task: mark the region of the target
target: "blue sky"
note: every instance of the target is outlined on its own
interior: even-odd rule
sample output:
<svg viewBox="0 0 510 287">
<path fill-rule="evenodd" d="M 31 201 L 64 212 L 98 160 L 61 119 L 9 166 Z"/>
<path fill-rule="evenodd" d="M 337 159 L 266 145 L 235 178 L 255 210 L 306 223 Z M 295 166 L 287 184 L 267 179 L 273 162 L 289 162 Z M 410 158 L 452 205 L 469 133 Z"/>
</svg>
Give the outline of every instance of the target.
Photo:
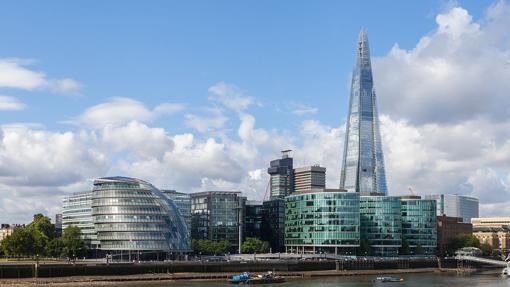
<svg viewBox="0 0 510 287">
<path fill-rule="evenodd" d="M 72 192 L 90 189 L 93 178 L 109 175 L 125 175 L 149 180 L 159 187 L 189 192 L 211 189 L 242 190 L 249 198 L 262 199 L 268 179 L 266 169 L 269 160 L 278 157 L 280 149 L 293 148 L 296 165 L 319 163 L 328 169 L 328 185 L 335 188 L 338 183 L 351 71 L 353 67 L 357 37 L 362 26 L 368 29 L 382 129 L 385 158 L 390 194 L 405 194 L 410 185 L 420 194 L 459 193 L 480 197 L 482 215 L 504 214 L 510 191 L 510 102 L 507 96 L 510 89 L 510 39 L 507 32 L 510 20 L 510 7 L 505 1 L 137 1 L 5 1 L 0 3 L 0 188 L 0 214 L 6 214 L 0 221 L 17 222 L 30 220 L 31 213 L 38 211 L 50 215 L 59 212 L 62 197 Z"/>
</svg>

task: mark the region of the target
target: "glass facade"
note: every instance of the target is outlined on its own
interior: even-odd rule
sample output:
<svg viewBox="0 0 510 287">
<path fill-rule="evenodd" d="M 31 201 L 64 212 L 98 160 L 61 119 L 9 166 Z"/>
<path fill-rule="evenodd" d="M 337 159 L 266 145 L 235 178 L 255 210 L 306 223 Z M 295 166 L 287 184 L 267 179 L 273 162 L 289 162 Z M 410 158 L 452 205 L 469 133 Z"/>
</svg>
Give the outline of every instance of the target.
<svg viewBox="0 0 510 287">
<path fill-rule="evenodd" d="M 401 202 L 400 197 L 372 195 L 374 196 L 360 196 L 360 222 L 361 226 L 360 231 L 362 240 L 367 240 L 371 248 L 372 254 L 378 256 L 394 256 L 398 255 L 398 251 L 401 246 L 402 229 L 401 206 Z"/>
<path fill-rule="evenodd" d="M 91 198 L 92 216 L 97 233 L 97 237 L 101 244 L 100 249 L 110 251 L 139 251 L 178 252 L 191 250 L 191 244 L 186 224 L 175 203 L 156 188 L 147 182 L 137 179 L 121 177 L 109 177 L 95 180 Z"/>
<path fill-rule="evenodd" d="M 63 230 L 70 225 L 79 227 L 81 231 L 81 235 L 89 249 L 97 249 L 99 246 L 99 242 L 93 220 L 92 215 L 92 191 L 87 192 L 77 192 L 63 199 L 62 226 Z"/>
<path fill-rule="evenodd" d="M 272 252 L 283 252 L 285 249 L 284 245 L 285 221 L 285 200 L 281 198 L 274 198 L 263 202 L 264 211 L 263 220 L 263 233 L 262 238 L 264 241 L 268 241 Z"/>
<path fill-rule="evenodd" d="M 178 192 L 174 190 L 162 190 L 163 193 L 175 203 L 185 222 L 189 233 L 191 232 L 191 194 L 186 193 Z"/>
<path fill-rule="evenodd" d="M 294 182 L 293 159 L 285 151 L 281 159 L 274 160 L 270 162 L 270 166 L 268 169 L 268 173 L 270 176 L 270 198 L 283 198 L 286 196 L 291 194 L 294 190 Z"/>
<path fill-rule="evenodd" d="M 424 197 L 427 199 L 432 199 L 436 200 L 437 204 L 437 216 L 445 215 L 451 217 L 461 217 L 464 223 L 470 223 L 472 218 L 477 218 L 479 215 L 479 200 L 478 198 L 454 194 L 441 194 L 439 195 L 429 195 Z"/>
<path fill-rule="evenodd" d="M 412 253 L 416 253 L 416 248 L 419 244 L 422 247 L 425 254 L 434 254 L 437 246 L 437 227 L 436 204 L 435 200 L 422 199 L 418 197 L 402 197 L 401 202 L 402 228 L 402 241 L 408 243 Z"/>
<path fill-rule="evenodd" d="M 285 215 L 285 244 L 287 251 L 302 253 L 311 252 L 315 253 L 322 252 L 346 254 L 355 254 L 355 249 L 360 245 L 360 199 L 358 193 L 353 193 L 337 190 L 328 190 L 320 189 L 289 196 L 286 198 Z"/>
<path fill-rule="evenodd" d="M 248 200 L 246 204 L 245 220 L 244 221 L 245 225 L 244 238 L 248 237 L 252 237 L 260 239 L 262 238 L 262 231 L 264 211 L 264 207 L 262 202 L 258 201 L 252 201 Z"/>
<path fill-rule="evenodd" d="M 351 192 L 359 192 L 366 195 L 373 193 L 378 193 L 387 194 L 387 187 L 386 183 L 384 163 L 376 102 L 376 95 L 374 90 L 370 56 L 368 40 L 366 31 L 362 30 L 359 36 L 356 64 L 352 76 L 349 110 L 348 114 L 344 147 L 343 162 L 340 180 L 340 186 Z"/>
<path fill-rule="evenodd" d="M 239 239 L 242 234 L 244 223 L 245 204 L 246 198 L 241 196 L 241 192 L 215 191 L 210 191 L 206 192 L 192 193 L 192 228 L 191 233 L 193 239 L 203 239 L 219 241 L 223 240 L 227 240 L 231 243 L 232 250 L 237 250 L 239 246 Z"/>
</svg>

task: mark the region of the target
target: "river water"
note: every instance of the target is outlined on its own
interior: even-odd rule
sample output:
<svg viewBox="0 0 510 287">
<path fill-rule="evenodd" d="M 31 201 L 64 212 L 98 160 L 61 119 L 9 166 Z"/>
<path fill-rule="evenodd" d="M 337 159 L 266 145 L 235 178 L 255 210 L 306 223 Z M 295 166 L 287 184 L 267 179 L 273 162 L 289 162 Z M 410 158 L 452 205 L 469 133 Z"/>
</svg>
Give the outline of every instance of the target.
<svg viewBox="0 0 510 287">
<path fill-rule="evenodd" d="M 441 286 L 452 287 L 483 287 L 487 286 L 496 287 L 510 287 L 510 279 L 501 277 L 498 272 L 486 272 L 470 275 L 458 275 L 454 273 L 432 273 L 410 274 L 403 274 L 399 277 L 404 278 L 404 282 L 392 283 L 376 283 L 372 281 L 376 276 L 350 276 L 328 277 L 320 277 L 308 279 L 290 279 L 287 283 L 264 285 L 259 286 L 288 287 L 366 287 L 370 286 L 381 287 L 437 287 Z M 117 286 L 143 287 L 175 287 L 179 286 L 188 287 L 215 286 L 213 287 L 226 286 L 235 286 L 222 282 L 209 281 L 205 282 L 180 281 L 178 282 L 152 283 L 143 283 L 122 284 Z M 118 285 L 107 285 L 110 286 L 116 286 Z"/>
</svg>

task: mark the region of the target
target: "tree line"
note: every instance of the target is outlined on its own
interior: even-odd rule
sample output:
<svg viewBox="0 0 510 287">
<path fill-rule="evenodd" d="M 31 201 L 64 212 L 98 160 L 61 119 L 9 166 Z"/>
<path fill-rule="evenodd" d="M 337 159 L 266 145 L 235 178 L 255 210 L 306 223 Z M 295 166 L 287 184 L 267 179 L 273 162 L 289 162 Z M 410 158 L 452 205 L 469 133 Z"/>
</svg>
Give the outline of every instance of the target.
<svg viewBox="0 0 510 287">
<path fill-rule="evenodd" d="M 64 229 L 61 236 L 57 236 L 54 225 L 49 218 L 41 214 L 35 214 L 31 223 L 23 227 L 19 227 L 14 229 L 11 235 L 6 236 L 0 243 L 0 251 L 4 256 L 20 258 L 23 257 L 51 257 L 56 258 L 65 257 L 74 258 L 85 255 L 87 250 L 85 242 L 81 237 L 81 231 L 79 227 L 73 226 L 69 226 Z"/>
<path fill-rule="evenodd" d="M 195 254 L 212 255 L 221 255 L 225 254 L 231 250 L 231 243 L 227 240 L 218 241 L 208 240 L 192 240 L 192 249 Z M 265 253 L 269 251 L 269 246 L 268 242 L 255 238 L 251 237 L 247 237 L 244 241 L 241 247 L 241 252 L 250 254 L 257 253 Z"/>
</svg>

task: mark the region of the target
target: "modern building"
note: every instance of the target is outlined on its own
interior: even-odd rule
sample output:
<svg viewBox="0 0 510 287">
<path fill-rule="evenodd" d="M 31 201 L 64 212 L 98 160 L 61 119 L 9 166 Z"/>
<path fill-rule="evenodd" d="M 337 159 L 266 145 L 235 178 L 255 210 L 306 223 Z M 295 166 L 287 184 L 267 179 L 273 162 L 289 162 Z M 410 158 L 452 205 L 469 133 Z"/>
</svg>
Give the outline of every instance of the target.
<svg viewBox="0 0 510 287">
<path fill-rule="evenodd" d="M 192 226 L 191 233 L 193 239 L 201 239 L 219 241 L 228 240 L 231 246 L 231 250 L 240 252 L 242 243 L 244 224 L 246 197 L 241 196 L 241 192 L 231 191 L 205 191 L 191 194 L 192 198 Z"/>
<path fill-rule="evenodd" d="M 62 214 L 56 214 L 55 217 L 55 234 L 58 238 L 59 237 L 62 235 L 63 228 L 62 230 Z"/>
<path fill-rule="evenodd" d="M 402 226 L 401 203 L 400 197 L 392 196 L 379 195 L 360 196 L 360 236 L 362 241 L 366 241 L 370 246 L 372 255 L 379 256 L 396 256 L 402 244 Z"/>
<path fill-rule="evenodd" d="M 76 226 L 80 228 L 82 237 L 86 244 L 89 250 L 97 250 L 100 245 L 97 234 L 92 215 L 92 191 L 85 191 L 71 194 L 63 199 L 62 224 L 63 230 L 69 226 Z"/>
<path fill-rule="evenodd" d="M 270 198 L 283 198 L 288 195 L 292 194 L 294 190 L 294 181 L 293 162 L 293 158 L 289 156 L 291 150 L 282 151 L 282 158 L 280 159 L 272 160 L 268 169 L 268 173 L 270 176 Z"/>
<path fill-rule="evenodd" d="M 326 186 L 326 168 L 322 167 L 318 165 L 313 166 L 301 167 L 294 169 L 294 192 L 299 192 L 308 191 L 314 189 L 324 189 Z"/>
<path fill-rule="evenodd" d="M 449 217 L 445 215 L 438 215 L 437 218 L 437 255 L 442 256 L 453 255 L 454 250 L 452 250 L 452 254 L 448 254 L 448 252 L 451 248 L 452 240 L 456 237 L 461 234 L 472 234 L 472 224 L 463 222 L 462 218 L 458 217 Z"/>
<path fill-rule="evenodd" d="M 343 161 L 340 179 L 340 187 L 346 189 L 350 192 L 358 192 L 365 196 L 374 193 L 387 194 L 387 187 L 385 173 L 383 153 L 379 128 L 379 122 L 376 101 L 376 97 L 373 80 L 367 32 L 363 29 L 359 35 L 356 64 L 352 76 L 349 109 L 347 120 L 344 147 Z"/>
<path fill-rule="evenodd" d="M 95 180 L 91 197 L 92 215 L 94 225 L 100 245 L 100 249 L 106 251 L 116 257 L 128 257 L 128 259 L 162 259 L 166 257 L 191 251 L 191 244 L 186 225 L 175 203 L 154 186 L 147 182 L 139 179 L 123 177 L 107 177 Z"/>
<path fill-rule="evenodd" d="M 281 198 L 274 198 L 263 202 L 264 213 L 263 218 L 263 225 L 262 227 L 263 231 L 262 240 L 269 242 L 271 252 L 281 252 L 285 251 L 285 244 L 284 240 L 285 236 L 285 200 Z"/>
<path fill-rule="evenodd" d="M 360 244 L 360 202 L 359 193 L 346 192 L 346 190 L 336 189 L 312 189 L 307 191 L 298 192 L 286 197 L 285 216 L 285 246 L 287 252 L 298 253 L 324 253 L 354 255 Z"/>
<path fill-rule="evenodd" d="M 479 202 L 478 198 L 455 194 L 440 194 L 438 195 L 428 195 L 424 197 L 427 199 L 435 199 L 437 204 L 437 216 L 444 215 L 451 217 L 461 217 L 465 223 L 471 223 L 471 218 L 475 218 L 479 216 Z"/>
<path fill-rule="evenodd" d="M 246 207 L 244 223 L 245 223 L 244 227 L 245 227 L 243 234 L 245 238 L 249 237 L 253 237 L 258 239 L 262 239 L 263 235 L 263 230 L 264 210 L 263 201 L 246 200 Z"/>
<path fill-rule="evenodd" d="M 418 196 L 402 196 L 401 201 L 402 231 L 402 242 L 409 245 L 411 254 L 417 254 L 417 247 L 420 246 L 425 254 L 435 254 L 437 243 L 437 227 L 436 204 L 436 200 L 423 199 Z"/>
<path fill-rule="evenodd" d="M 174 202 L 182 216 L 187 226 L 188 231 L 191 235 L 191 194 L 187 193 L 178 192 L 174 190 L 161 190 L 165 196 L 169 198 Z"/>
</svg>

